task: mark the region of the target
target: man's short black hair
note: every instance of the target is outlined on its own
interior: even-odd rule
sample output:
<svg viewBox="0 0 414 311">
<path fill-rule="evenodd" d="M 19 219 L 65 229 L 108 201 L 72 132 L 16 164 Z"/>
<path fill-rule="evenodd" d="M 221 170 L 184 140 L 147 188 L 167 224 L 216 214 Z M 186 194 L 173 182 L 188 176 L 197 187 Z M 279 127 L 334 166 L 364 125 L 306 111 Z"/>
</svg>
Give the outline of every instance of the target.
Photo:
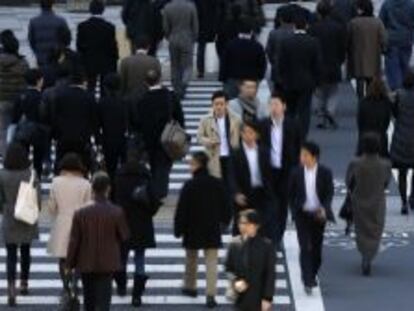
<svg viewBox="0 0 414 311">
<path fill-rule="evenodd" d="M 95 195 L 102 196 L 106 195 L 111 186 L 111 181 L 107 173 L 102 171 L 98 171 L 93 175 L 92 182 L 92 188 Z"/>
<path fill-rule="evenodd" d="M 242 131 L 244 131 L 246 127 L 247 128 L 253 129 L 256 133 L 259 133 L 259 125 L 257 121 L 253 120 L 244 120 L 243 124 L 242 125 Z"/>
<path fill-rule="evenodd" d="M 32 87 L 36 86 L 38 83 L 43 77 L 43 76 L 42 72 L 38 69 L 29 69 L 25 74 L 25 80 L 28 85 Z"/>
<path fill-rule="evenodd" d="M 146 74 L 145 80 L 146 84 L 150 87 L 154 86 L 160 83 L 161 79 L 161 72 L 158 70 L 150 69 Z"/>
<path fill-rule="evenodd" d="M 147 36 L 143 35 L 141 36 L 140 36 L 135 40 L 134 45 L 135 50 L 145 50 L 149 49 L 151 44 L 150 45 L 150 40 Z"/>
<path fill-rule="evenodd" d="M 51 10 L 53 6 L 55 1 L 53 0 L 40 0 L 40 6 L 42 10 Z"/>
<path fill-rule="evenodd" d="M 243 18 L 239 23 L 239 34 L 251 34 L 253 32 L 253 28 L 252 23 L 249 19 Z"/>
<path fill-rule="evenodd" d="M 208 165 L 209 161 L 209 157 L 208 156 L 205 152 L 200 151 L 198 152 L 194 152 L 192 155 L 192 159 L 197 162 L 200 166 L 201 168 L 206 169 Z"/>
<path fill-rule="evenodd" d="M 94 0 L 90 2 L 89 8 L 89 12 L 93 15 L 101 15 L 103 14 L 105 9 L 105 5 L 103 1 L 101 0 Z"/>
<path fill-rule="evenodd" d="M 320 155 L 320 148 L 318 144 L 312 141 L 306 141 L 308 142 L 304 142 L 301 147 L 302 149 L 307 151 L 314 157 L 318 159 L 319 159 Z"/>
<path fill-rule="evenodd" d="M 285 95 L 283 93 L 279 92 L 273 92 L 271 96 L 271 99 L 279 99 L 285 106 L 287 103 L 287 99 Z"/>
<path fill-rule="evenodd" d="M 249 224 L 253 224 L 259 226 L 261 222 L 259 214 L 254 210 L 252 209 L 246 209 L 248 210 L 241 211 L 238 218 L 239 220 L 244 217 Z"/>
<path fill-rule="evenodd" d="M 213 102 L 218 98 L 224 98 L 226 102 L 230 99 L 229 98 L 226 92 L 225 92 L 221 90 L 217 90 L 219 91 L 215 91 L 212 95 L 211 101 Z"/>
<path fill-rule="evenodd" d="M 321 0 L 317 5 L 317 13 L 323 18 L 324 18 L 330 15 L 332 11 L 332 5 L 330 1 L 331 0 Z"/>
</svg>

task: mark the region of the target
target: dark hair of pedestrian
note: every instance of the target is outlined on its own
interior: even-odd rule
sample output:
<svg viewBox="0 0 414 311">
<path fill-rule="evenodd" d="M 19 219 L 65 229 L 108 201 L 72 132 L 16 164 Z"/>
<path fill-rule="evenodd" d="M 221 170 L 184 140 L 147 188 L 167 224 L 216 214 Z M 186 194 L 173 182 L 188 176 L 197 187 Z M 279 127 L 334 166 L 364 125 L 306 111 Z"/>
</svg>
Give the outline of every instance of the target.
<svg viewBox="0 0 414 311">
<path fill-rule="evenodd" d="M 98 171 L 93 175 L 92 180 L 92 189 L 95 195 L 98 196 L 102 197 L 106 195 L 111 186 L 111 181 L 107 173 L 102 171 Z"/>
<path fill-rule="evenodd" d="M 322 18 L 326 18 L 327 17 L 331 14 L 332 10 L 332 4 L 330 0 L 321 0 L 317 5 L 317 12 Z"/>
<path fill-rule="evenodd" d="M 371 155 L 376 155 L 380 154 L 381 148 L 380 143 L 380 139 L 377 133 L 373 132 L 367 132 L 369 133 L 364 134 L 362 138 L 361 151 L 362 154 Z"/>
<path fill-rule="evenodd" d="M 255 121 L 249 120 L 245 120 L 242 125 L 242 131 L 243 131 L 247 128 L 249 128 L 253 130 L 257 133 L 259 133 L 259 126 L 257 122 Z"/>
<path fill-rule="evenodd" d="M 146 50 L 150 48 L 150 41 L 148 37 L 144 35 L 140 36 L 135 40 L 134 46 L 135 50 Z"/>
<path fill-rule="evenodd" d="M 40 0 L 40 6 L 42 10 L 51 10 L 53 6 L 55 1 L 53 0 Z"/>
<path fill-rule="evenodd" d="M 246 209 L 248 210 L 241 211 L 239 214 L 238 220 L 243 219 L 244 219 L 248 222 L 246 223 L 252 224 L 258 226 L 260 226 L 260 222 L 261 223 L 259 214 L 254 210 L 252 209 Z"/>
<path fill-rule="evenodd" d="M 208 165 L 209 159 L 209 158 L 205 152 L 201 151 L 197 152 L 194 152 L 192 155 L 192 159 L 198 163 L 201 169 L 206 169 Z"/>
<path fill-rule="evenodd" d="M 90 2 L 89 8 L 89 12 L 93 15 L 101 15 L 103 14 L 105 9 L 105 5 L 103 1 L 101 0 L 94 0 Z"/>
<path fill-rule="evenodd" d="M 146 84 L 150 87 L 154 86 L 160 83 L 161 79 L 161 72 L 158 70 L 150 69 L 146 74 L 145 80 Z"/>
<path fill-rule="evenodd" d="M 287 99 L 285 95 L 281 92 L 273 92 L 271 96 L 272 99 L 279 99 L 285 106 L 287 103 Z"/>
<path fill-rule="evenodd" d="M 239 23 L 239 33 L 242 34 L 251 34 L 253 31 L 253 27 L 251 21 L 249 19 L 243 18 Z"/>
<path fill-rule="evenodd" d="M 311 154 L 314 157 L 318 159 L 319 159 L 320 155 L 320 148 L 318 144 L 312 141 L 307 141 L 302 144 L 301 149 L 305 150 Z"/>
<path fill-rule="evenodd" d="M 295 11 L 294 20 L 295 28 L 299 30 L 304 30 L 307 28 L 308 24 L 307 18 L 305 12 L 301 10 L 296 12 Z"/>
<path fill-rule="evenodd" d="M 120 76 L 116 73 L 111 73 L 107 75 L 106 75 L 103 81 L 103 85 L 105 92 L 106 95 L 113 95 L 117 93 L 120 89 L 121 85 L 121 81 Z"/>
<path fill-rule="evenodd" d="M 5 30 L 0 33 L 0 42 L 2 46 L 5 53 L 12 54 L 19 56 L 19 43 L 13 32 L 9 29 Z"/>
<path fill-rule="evenodd" d="M 215 91 L 212 95 L 211 101 L 213 102 L 218 98 L 224 98 L 226 102 L 230 99 L 229 98 L 226 92 L 225 92 L 221 90 L 217 91 Z"/>
<path fill-rule="evenodd" d="M 35 68 L 27 70 L 24 76 L 27 84 L 28 85 L 32 87 L 36 86 L 41 79 L 43 78 L 43 74 L 42 73 L 39 69 Z"/>
<path fill-rule="evenodd" d="M 367 97 L 370 98 L 377 99 L 381 99 L 388 98 L 388 93 L 386 85 L 383 79 L 379 77 L 375 77 L 371 82 L 368 87 L 367 92 Z"/>
<path fill-rule="evenodd" d="M 373 4 L 371 0 L 357 0 L 356 5 L 357 11 L 361 11 L 359 12 L 358 12 L 360 16 L 363 16 L 370 17 L 374 15 L 374 8 Z"/>
<path fill-rule="evenodd" d="M 66 153 L 60 161 L 58 167 L 58 171 L 60 172 L 64 171 L 73 172 L 78 172 L 83 174 L 86 172 L 86 168 L 83 164 L 81 157 L 76 153 Z"/>
<path fill-rule="evenodd" d="M 13 170 L 17 171 L 20 170 L 24 170 L 30 167 L 31 163 L 29 159 L 29 156 L 27 148 L 26 148 L 21 144 L 17 142 L 12 142 L 12 143 L 8 145 L 4 161 L 4 168 L 8 170 Z"/>
<path fill-rule="evenodd" d="M 409 69 L 406 73 L 404 77 L 403 86 L 406 89 L 410 89 L 414 87 L 414 71 L 411 69 Z"/>
<path fill-rule="evenodd" d="M 72 36 L 71 32 L 67 27 L 61 26 L 57 29 L 56 37 L 57 35 L 57 40 L 61 48 L 65 48 L 69 47 L 72 41 Z"/>
</svg>

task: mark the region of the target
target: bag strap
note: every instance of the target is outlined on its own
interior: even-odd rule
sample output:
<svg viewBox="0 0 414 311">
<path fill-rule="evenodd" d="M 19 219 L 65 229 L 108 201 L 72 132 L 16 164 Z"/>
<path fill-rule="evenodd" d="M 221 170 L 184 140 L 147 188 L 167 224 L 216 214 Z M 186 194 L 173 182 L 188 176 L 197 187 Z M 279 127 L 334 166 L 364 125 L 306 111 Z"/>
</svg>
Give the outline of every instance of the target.
<svg viewBox="0 0 414 311">
<path fill-rule="evenodd" d="M 36 175 L 35 170 L 33 169 L 31 169 L 31 174 L 29 184 L 30 182 L 30 185 L 34 186 Z"/>
</svg>

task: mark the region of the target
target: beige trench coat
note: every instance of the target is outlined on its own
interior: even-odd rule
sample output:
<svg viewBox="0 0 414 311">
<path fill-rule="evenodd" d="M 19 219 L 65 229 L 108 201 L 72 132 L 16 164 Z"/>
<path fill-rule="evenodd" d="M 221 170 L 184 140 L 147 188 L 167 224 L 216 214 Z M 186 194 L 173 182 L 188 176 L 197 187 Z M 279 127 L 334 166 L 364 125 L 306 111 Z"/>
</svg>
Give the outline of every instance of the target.
<svg viewBox="0 0 414 311">
<path fill-rule="evenodd" d="M 218 178 L 221 178 L 220 153 L 220 144 L 212 145 L 212 142 L 220 142 L 220 136 L 216 121 L 213 113 L 211 113 L 203 118 L 199 126 L 198 133 L 198 140 L 200 144 L 204 146 L 208 155 L 210 159 L 209 164 L 209 168 L 210 174 Z M 233 113 L 229 111 L 230 131 L 229 135 L 230 141 L 230 145 L 233 150 L 239 148 L 240 138 L 241 120 Z"/>
<path fill-rule="evenodd" d="M 88 180 L 74 175 L 62 175 L 53 179 L 50 192 L 49 205 L 48 203 L 49 212 L 54 218 L 48 245 L 48 253 L 54 257 L 59 258 L 66 258 L 73 217 L 75 212 L 91 201 L 91 186 Z"/>
</svg>

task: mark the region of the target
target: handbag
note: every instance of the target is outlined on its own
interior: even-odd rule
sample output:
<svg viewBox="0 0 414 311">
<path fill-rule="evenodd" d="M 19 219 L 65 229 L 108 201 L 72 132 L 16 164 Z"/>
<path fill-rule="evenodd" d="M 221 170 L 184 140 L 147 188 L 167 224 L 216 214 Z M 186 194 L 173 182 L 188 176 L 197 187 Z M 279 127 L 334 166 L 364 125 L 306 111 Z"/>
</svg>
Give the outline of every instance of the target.
<svg viewBox="0 0 414 311">
<path fill-rule="evenodd" d="M 65 286 L 65 291 L 60 304 L 59 311 L 80 311 L 81 309 L 81 305 L 78 296 L 78 290 L 76 285 L 75 276 L 70 273 L 69 274 L 65 273 L 64 280 Z"/>
<path fill-rule="evenodd" d="M 343 204 L 339 212 L 339 217 L 344 220 L 348 222 L 352 221 L 353 217 L 352 208 L 352 204 L 351 193 L 348 191 L 343 203 Z"/>
<path fill-rule="evenodd" d="M 186 132 L 184 128 L 179 124 L 179 122 L 173 119 L 173 107 L 172 96 L 170 96 L 170 100 L 168 101 L 170 121 L 166 124 L 163 130 L 161 137 L 161 143 L 165 152 L 169 156 L 171 160 L 175 161 L 180 160 L 187 154 L 190 148 L 190 142 L 191 138 Z"/>
<path fill-rule="evenodd" d="M 35 173 L 32 169 L 30 180 L 29 182 L 23 181 L 20 184 L 16 201 L 15 206 L 14 215 L 15 219 L 30 225 L 34 225 L 38 221 L 39 215 L 39 206 L 38 195 L 37 190 L 35 186 Z"/>
</svg>

